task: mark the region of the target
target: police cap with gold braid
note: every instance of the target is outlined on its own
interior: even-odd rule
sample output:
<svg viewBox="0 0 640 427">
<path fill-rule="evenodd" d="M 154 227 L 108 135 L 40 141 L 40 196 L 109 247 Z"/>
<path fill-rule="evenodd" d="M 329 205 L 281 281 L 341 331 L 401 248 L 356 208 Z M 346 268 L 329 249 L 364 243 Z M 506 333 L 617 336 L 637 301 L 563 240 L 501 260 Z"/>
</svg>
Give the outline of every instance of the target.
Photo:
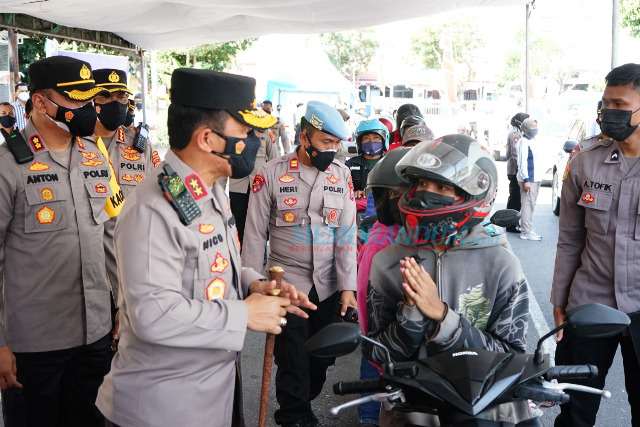
<svg viewBox="0 0 640 427">
<path fill-rule="evenodd" d="M 93 75 L 95 80 L 96 86 L 104 88 L 112 93 L 120 91 L 123 91 L 133 96 L 133 92 L 127 87 L 127 75 L 125 71 L 111 68 L 107 68 L 105 69 L 98 69 L 93 71 Z"/>
<path fill-rule="evenodd" d="M 53 56 L 32 63 L 29 67 L 29 88 L 31 92 L 43 89 L 53 89 L 70 100 L 79 101 L 85 101 L 90 100 L 101 93 L 110 94 L 104 88 L 96 87 L 90 64 L 84 61 L 74 58 L 63 56 Z"/>
<path fill-rule="evenodd" d="M 256 80 L 250 77 L 214 71 L 188 68 L 180 68 L 173 71 L 171 83 L 171 103 L 191 107 L 213 110 L 225 110 L 237 120 L 251 127 L 259 129 L 268 129 L 276 123 L 277 119 L 262 110 L 256 109 L 255 92 Z"/>
</svg>

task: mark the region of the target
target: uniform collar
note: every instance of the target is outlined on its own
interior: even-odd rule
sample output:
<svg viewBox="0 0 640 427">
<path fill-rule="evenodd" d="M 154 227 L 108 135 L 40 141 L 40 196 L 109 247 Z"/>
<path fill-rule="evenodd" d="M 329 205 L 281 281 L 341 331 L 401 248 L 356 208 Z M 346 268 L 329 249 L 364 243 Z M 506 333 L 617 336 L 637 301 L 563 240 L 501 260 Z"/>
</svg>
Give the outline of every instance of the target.
<svg viewBox="0 0 640 427">
<path fill-rule="evenodd" d="M 169 164 L 183 181 L 185 186 L 196 202 L 200 205 L 202 205 L 213 198 L 212 188 L 208 188 L 198 173 L 185 163 L 170 149 L 165 156 L 165 163 Z"/>
<path fill-rule="evenodd" d="M 618 142 L 613 140 L 604 140 L 601 142 L 597 142 L 605 146 L 609 145 L 608 151 L 604 161 L 604 163 L 611 164 L 621 164 L 623 154 Z"/>
</svg>

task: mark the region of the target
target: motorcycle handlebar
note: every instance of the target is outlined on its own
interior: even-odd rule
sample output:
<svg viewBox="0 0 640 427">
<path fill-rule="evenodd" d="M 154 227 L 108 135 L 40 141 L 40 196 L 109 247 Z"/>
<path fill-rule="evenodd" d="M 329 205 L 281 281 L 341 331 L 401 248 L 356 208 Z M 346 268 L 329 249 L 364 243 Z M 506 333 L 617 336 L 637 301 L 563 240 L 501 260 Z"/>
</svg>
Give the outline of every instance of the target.
<svg viewBox="0 0 640 427">
<path fill-rule="evenodd" d="M 369 380 L 350 382 L 343 382 L 341 381 L 333 385 L 333 390 L 336 395 L 358 394 L 362 394 L 380 392 L 386 390 L 383 383 L 379 378 L 374 380 Z"/>
<path fill-rule="evenodd" d="M 560 381 L 583 379 L 588 379 L 596 377 L 598 374 L 597 366 L 591 365 L 570 365 L 564 366 L 560 365 L 551 368 L 546 372 L 544 376 L 546 380 L 556 379 Z"/>
<path fill-rule="evenodd" d="M 550 389 L 546 389 L 540 386 L 523 384 L 521 385 L 515 390 L 514 395 L 519 398 L 529 399 L 538 402 L 551 401 L 549 402 L 567 403 L 571 399 L 569 395 L 563 392 Z"/>
</svg>

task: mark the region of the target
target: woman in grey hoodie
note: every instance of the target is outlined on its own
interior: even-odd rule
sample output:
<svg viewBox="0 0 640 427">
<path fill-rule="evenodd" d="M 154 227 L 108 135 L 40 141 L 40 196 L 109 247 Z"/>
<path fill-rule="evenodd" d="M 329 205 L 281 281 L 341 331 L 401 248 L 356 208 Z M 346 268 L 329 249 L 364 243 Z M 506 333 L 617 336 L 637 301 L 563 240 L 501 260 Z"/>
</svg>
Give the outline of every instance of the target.
<svg viewBox="0 0 640 427">
<path fill-rule="evenodd" d="M 413 185 L 399 203 L 405 225 L 396 242 L 375 256 L 371 272 L 368 298 L 369 336 L 388 347 L 394 361 L 406 361 L 446 351 L 480 348 L 500 352 L 525 352 L 529 313 L 527 282 L 518 260 L 511 251 L 502 231 L 482 223 L 492 208 L 497 186 L 497 172 L 494 162 L 475 140 L 463 135 L 449 135 L 433 141 L 419 144 L 397 164 L 396 172 Z M 516 424 L 533 418 L 526 401 L 500 405 L 481 414 L 485 419 Z M 385 355 L 378 348 L 367 345 L 363 351 L 370 360 L 384 363 Z M 381 414 L 381 426 L 404 425 L 399 414 Z"/>
</svg>

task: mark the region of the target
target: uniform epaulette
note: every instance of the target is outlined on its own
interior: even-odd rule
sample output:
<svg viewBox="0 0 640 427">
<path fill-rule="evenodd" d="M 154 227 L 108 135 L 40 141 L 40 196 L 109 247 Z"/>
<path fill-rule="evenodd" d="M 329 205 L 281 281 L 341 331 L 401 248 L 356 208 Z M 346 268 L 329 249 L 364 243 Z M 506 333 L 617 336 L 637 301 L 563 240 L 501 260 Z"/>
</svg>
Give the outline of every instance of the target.
<svg viewBox="0 0 640 427">
<path fill-rule="evenodd" d="M 611 146 L 614 142 L 611 138 L 605 137 L 601 135 L 597 135 L 584 141 L 581 145 L 587 142 L 591 143 L 587 146 L 583 146 L 580 152 L 585 152 L 592 151 L 599 148 L 607 148 Z"/>
<path fill-rule="evenodd" d="M 191 194 L 188 190 L 182 178 L 167 164 L 164 168 L 163 172 L 158 175 L 158 183 L 162 191 L 165 198 L 176 212 L 180 220 L 184 225 L 188 226 L 203 213 Z"/>
</svg>

